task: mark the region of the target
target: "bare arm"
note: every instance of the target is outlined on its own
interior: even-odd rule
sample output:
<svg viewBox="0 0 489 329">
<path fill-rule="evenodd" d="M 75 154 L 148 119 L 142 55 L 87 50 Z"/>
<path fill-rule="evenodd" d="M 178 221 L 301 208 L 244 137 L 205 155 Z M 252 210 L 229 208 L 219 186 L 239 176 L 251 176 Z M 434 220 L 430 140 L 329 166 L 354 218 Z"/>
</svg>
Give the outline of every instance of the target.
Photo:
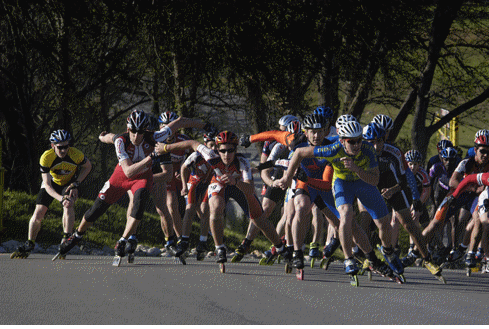
<svg viewBox="0 0 489 329">
<path fill-rule="evenodd" d="M 175 151 L 191 149 L 196 152 L 198 146 L 202 144 L 201 143 L 195 140 L 185 140 L 187 141 L 183 141 L 171 144 L 157 143 L 155 147 L 155 151 L 159 154 L 163 154 L 168 153 Z"/>
<path fill-rule="evenodd" d="M 180 174 L 181 174 L 182 188 L 181 195 L 187 195 L 188 193 L 187 183 L 189 179 L 191 170 L 190 169 L 184 162 L 181 167 Z"/>
<path fill-rule="evenodd" d="M 127 178 L 132 178 L 146 169 L 151 166 L 152 160 L 151 156 L 147 156 L 147 157 L 140 161 L 136 163 L 133 163 L 131 159 L 127 159 L 119 163 L 122 168 L 123 171 Z"/>
<path fill-rule="evenodd" d="M 154 181 L 156 183 L 165 183 L 170 182 L 173 176 L 173 165 L 171 164 L 161 164 L 161 166 L 162 172 L 153 175 Z"/>
<path fill-rule="evenodd" d="M 99 140 L 104 143 L 109 144 L 114 144 L 113 139 L 115 136 L 115 134 L 113 133 L 109 133 L 105 131 L 103 131 L 99 136 Z"/>
</svg>

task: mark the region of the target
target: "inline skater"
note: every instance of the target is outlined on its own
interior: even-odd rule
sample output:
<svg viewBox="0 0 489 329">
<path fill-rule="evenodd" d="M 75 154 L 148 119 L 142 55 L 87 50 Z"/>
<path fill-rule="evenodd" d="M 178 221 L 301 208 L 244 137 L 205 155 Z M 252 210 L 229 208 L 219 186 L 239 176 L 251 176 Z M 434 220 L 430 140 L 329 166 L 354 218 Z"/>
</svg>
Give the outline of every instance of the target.
<svg viewBox="0 0 489 329">
<path fill-rule="evenodd" d="M 389 144 L 393 145 L 394 140 L 392 139 L 392 135 L 390 134 L 394 126 L 394 122 L 393 121 L 389 116 L 382 114 L 377 114 L 372 120 L 372 122 L 374 122 L 380 125 L 385 131 L 385 142 Z"/>
<path fill-rule="evenodd" d="M 394 254 L 391 242 L 389 219 L 389 213 L 380 193 L 375 187 L 379 179 L 379 171 L 375 151 L 372 145 L 362 141 L 362 127 L 357 121 L 348 121 L 338 128 L 338 133 L 340 140 L 331 145 L 325 146 L 313 146 L 296 149 L 289 165 L 289 169 L 281 180 L 277 181 L 273 184 L 284 188 L 290 185 L 293 174 L 304 158 L 324 158 L 331 162 L 334 169 L 333 188 L 336 206 L 340 214 L 339 235 L 345 257 L 345 273 L 355 275 L 359 270 L 353 257 L 352 252 L 353 200 L 356 196 L 366 205 L 379 228 L 384 251 L 395 272 L 402 273 L 403 268 L 398 257 Z"/>
<path fill-rule="evenodd" d="M 36 200 L 36 206 L 29 223 L 28 234 L 28 240 L 13 253 L 11 254 L 11 258 L 27 258 L 35 246 L 35 241 L 41 228 L 41 223 L 51 203 L 55 199 L 61 203 L 63 207 L 63 215 L 62 219 L 63 229 L 63 237 L 62 242 L 68 238 L 72 234 L 75 216 L 74 211 L 74 205 L 78 197 L 78 189 L 80 185 L 91 171 L 92 166 L 89 160 L 81 151 L 74 147 L 70 146 L 71 135 L 67 130 L 60 129 L 52 132 L 49 139 L 51 144 L 51 148 L 43 153 L 40 158 L 40 166 L 42 181 L 41 187 Z"/>
<path fill-rule="evenodd" d="M 183 220 L 183 234 L 179 246 L 180 250 L 176 257 L 182 254 L 189 248 L 189 240 L 192 229 L 192 222 L 194 217 L 198 213 L 200 220 L 200 233 L 199 242 L 196 247 L 197 257 L 199 261 L 204 259 L 207 248 L 207 241 L 209 229 L 209 207 L 207 193 L 207 189 L 211 180 L 213 172 L 211 166 L 198 151 L 194 151 L 185 161 L 181 167 L 181 175 L 182 185 L 181 196 L 187 196 L 187 204 Z M 208 148 L 218 152 L 217 145 L 215 141 L 215 134 L 204 134 L 203 138 L 204 144 Z"/>
<path fill-rule="evenodd" d="M 201 153 L 204 158 L 211 166 L 214 171 L 214 175 L 208 189 L 210 213 L 210 225 L 216 248 L 218 258 L 216 262 L 222 264 L 227 262 L 226 250 L 223 240 L 223 228 L 224 212 L 228 198 L 239 199 L 247 201 L 244 211 L 254 223 L 274 245 L 277 253 L 283 252 L 284 247 L 273 226 L 263 215 L 262 207 L 254 191 L 253 178 L 248 160 L 237 152 L 238 138 L 233 132 L 227 131 L 223 131 L 216 136 L 216 142 L 220 156 L 215 152 L 199 142 L 194 140 L 190 140 L 172 144 L 159 144 L 156 148 L 157 152 L 162 154 L 178 150 L 192 149 Z M 221 271 L 224 271 L 224 267 L 221 267 Z"/>
<path fill-rule="evenodd" d="M 173 167 L 173 176 L 171 181 L 167 185 L 167 206 L 173 222 L 175 233 L 180 241 L 182 234 L 182 217 L 183 209 L 185 209 L 185 200 L 181 194 L 182 187 L 182 183 L 180 175 L 181 166 L 183 162 L 188 154 L 186 150 L 171 152 L 170 154 Z M 160 129 L 164 127 L 179 117 L 175 112 L 165 111 L 159 117 Z M 186 135 L 175 131 L 164 143 L 174 143 L 191 139 Z"/>
<path fill-rule="evenodd" d="M 427 172 L 423 169 L 422 165 L 423 159 L 422 154 L 417 150 L 408 150 L 404 156 L 409 168 L 413 173 L 415 177 L 416 181 L 417 189 L 420 195 L 420 200 L 422 204 L 422 211 L 418 215 L 413 217 L 416 226 L 420 227 L 420 223 L 429 222 L 429 217 L 428 212 L 426 208 L 426 203 L 430 197 L 431 191 L 431 181 L 430 177 Z M 410 243 L 408 253 L 414 249 L 414 242 L 410 236 Z"/>
<path fill-rule="evenodd" d="M 442 162 L 442 158 L 440 154 L 442 150 L 448 147 L 452 147 L 453 149 L 453 143 L 449 140 L 443 139 L 438 142 L 436 148 L 437 146 L 437 155 L 432 156 L 428 161 L 426 169 L 427 172 L 429 172 L 431 168 L 435 163 Z M 461 160 L 459 158 L 458 162 Z"/>
<path fill-rule="evenodd" d="M 269 218 L 277 205 L 283 201 L 286 193 L 281 189 L 271 187 L 273 180 L 281 177 L 283 173 L 282 166 L 274 166 L 260 171 L 260 176 L 263 182 L 262 197 L 263 217 Z M 262 164 L 269 161 L 273 161 L 286 158 L 289 150 L 286 146 L 275 141 L 266 141 L 263 147 L 260 162 Z M 239 262 L 249 250 L 255 237 L 259 234 L 260 230 L 250 221 L 245 239 L 235 251 L 235 255 L 232 259 L 232 262 Z M 287 131 L 287 127 L 293 122 L 298 122 L 300 127 L 300 122 L 298 118 L 292 115 L 285 115 L 279 119 L 279 131 Z M 284 230 L 285 216 L 285 212 L 277 226 L 277 234 L 282 235 L 280 232 Z M 266 259 L 260 263 L 269 264 L 272 254 L 266 254 Z M 293 127 L 298 125 L 293 125 Z"/>
<path fill-rule="evenodd" d="M 373 144 L 379 164 L 380 177 L 377 186 L 388 206 L 392 208 L 393 212 L 392 217 L 393 221 L 399 220 L 410 236 L 416 246 L 418 251 L 412 251 L 409 255 L 412 262 L 403 264 L 403 266 L 407 266 L 411 265 L 420 253 L 423 259 L 423 265 L 434 275 L 442 280 L 441 273 L 441 269 L 431 261 L 431 257 L 426 247 L 427 243 L 423 240 L 420 227 L 416 224 L 416 220 L 419 220 L 419 214 L 422 209 L 422 204 L 419 198 L 419 193 L 416 186 L 416 179 L 407 164 L 401 151 L 397 148 L 389 144 L 385 144 L 385 131 L 378 123 L 370 122 L 363 131 L 363 139 Z M 399 232 L 393 228 L 393 236 L 392 244 L 395 245 L 397 240 L 396 232 Z"/>
<path fill-rule="evenodd" d="M 134 206 L 121 240 L 115 245 L 120 254 L 125 254 L 125 239 L 136 232 L 137 225 L 142 218 L 153 182 L 153 175 L 151 169 L 152 162 L 160 156 L 154 150 L 155 143 L 164 141 L 176 130 L 189 127 L 210 129 L 211 125 L 195 119 L 180 118 L 172 122 L 161 130 L 153 133 L 146 131 L 149 121 L 145 112 L 141 110 L 135 110 L 127 117 L 127 133 L 116 138 L 114 142 L 117 157 L 119 161 L 110 179 L 105 183 L 93 205 L 84 215 L 80 224 L 73 234 L 64 242 L 60 246 L 58 255 L 64 255 L 76 245 L 82 238 L 87 229 L 114 203 L 122 197 L 130 189 L 134 196 Z"/>
</svg>

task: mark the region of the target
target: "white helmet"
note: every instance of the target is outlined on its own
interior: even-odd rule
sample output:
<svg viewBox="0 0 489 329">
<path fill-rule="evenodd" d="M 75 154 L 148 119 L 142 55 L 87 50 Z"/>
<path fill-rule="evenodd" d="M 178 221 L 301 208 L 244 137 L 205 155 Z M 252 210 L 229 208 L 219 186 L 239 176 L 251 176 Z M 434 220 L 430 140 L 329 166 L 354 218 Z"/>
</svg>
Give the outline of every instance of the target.
<svg viewBox="0 0 489 329">
<path fill-rule="evenodd" d="M 127 118 L 127 128 L 134 130 L 138 130 L 138 131 L 146 129 L 148 127 L 149 123 L 148 115 L 143 111 L 141 110 L 134 110 Z"/>
<path fill-rule="evenodd" d="M 362 135 L 363 130 L 361 124 L 356 121 L 350 121 L 340 126 L 340 127 L 337 132 L 340 138 L 352 138 L 361 137 Z"/>
<path fill-rule="evenodd" d="M 290 115 L 286 115 L 282 117 L 281 117 L 279 121 L 279 125 L 287 127 L 290 123 L 290 122 L 295 121 L 299 121 L 299 120 L 296 116 Z"/>
<path fill-rule="evenodd" d="M 382 126 L 386 132 L 392 129 L 394 125 L 393 122 L 393 121 L 389 116 L 381 114 L 378 114 L 373 118 L 372 122 L 375 122 Z"/>
<path fill-rule="evenodd" d="M 337 130 L 338 131 L 342 125 L 346 123 L 351 121 L 355 121 L 356 123 L 357 119 L 352 115 L 348 114 L 344 114 L 339 117 L 338 118 L 336 121 L 335 126 Z"/>
</svg>

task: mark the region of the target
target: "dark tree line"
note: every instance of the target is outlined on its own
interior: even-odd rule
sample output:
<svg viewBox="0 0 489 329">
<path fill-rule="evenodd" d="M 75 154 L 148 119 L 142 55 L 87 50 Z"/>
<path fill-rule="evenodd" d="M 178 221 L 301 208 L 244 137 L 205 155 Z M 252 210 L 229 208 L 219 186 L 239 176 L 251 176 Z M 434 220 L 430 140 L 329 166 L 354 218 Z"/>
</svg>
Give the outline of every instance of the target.
<svg viewBox="0 0 489 329">
<path fill-rule="evenodd" d="M 111 148 L 97 142 L 100 131 L 119 131 L 124 129 L 124 120 L 131 109 L 141 106 L 156 115 L 165 110 L 173 110 L 181 115 L 213 120 L 226 129 L 232 124 L 225 119 L 238 110 L 246 112 L 245 127 L 250 134 L 275 127 L 278 118 L 286 113 L 303 116 L 319 105 L 330 105 L 337 114 L 350 113 L 361 119 L 368 108 L 382 108 L 395 119 L 396 135 L 412 115 L 411 146 L 426 153 L 431 136 L 454 116 L 467 117 L 481 111 L 489 94 L 488 69 L 488 22 L 486 5 L 472 1 L 377 1 L 372 3 L 359 0 L 335 1 L 244 1 L 240 0 L 180 1 L 86 0 L 74 1 L 48 0 L 17 1 L 1 0 L 0 5 L 0 133 L 4 144 L 3 163 L 6 170 L 6 187 L 36 193 L 39 186 L 38 159 L 48 147 L 48 136 L 53 129 L 64 128 L 72 132 L 77 146 L 85 152 L 95 165 L 90 178 L 96 187 L 107 178 L 115 162 Z M 452 109 L 449 115 L 435 123 L 431 116 L 441 107 Z"/>
</svg>

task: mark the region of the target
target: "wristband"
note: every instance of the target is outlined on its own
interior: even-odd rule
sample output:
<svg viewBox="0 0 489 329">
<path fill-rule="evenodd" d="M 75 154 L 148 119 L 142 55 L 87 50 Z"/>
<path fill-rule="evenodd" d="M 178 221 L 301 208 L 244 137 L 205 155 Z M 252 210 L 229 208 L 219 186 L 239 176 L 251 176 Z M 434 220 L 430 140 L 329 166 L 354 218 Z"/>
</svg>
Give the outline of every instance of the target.
<svg viewBox="0 0 489 329">
<path fill-rule="evenodd" d="M 66 200 L 69 201 L 71 201 L 71 199 L 66 195 L 65 195 L 61 198 L 63 199 L 59 202 L 62 203 Z"/>
</svg>

